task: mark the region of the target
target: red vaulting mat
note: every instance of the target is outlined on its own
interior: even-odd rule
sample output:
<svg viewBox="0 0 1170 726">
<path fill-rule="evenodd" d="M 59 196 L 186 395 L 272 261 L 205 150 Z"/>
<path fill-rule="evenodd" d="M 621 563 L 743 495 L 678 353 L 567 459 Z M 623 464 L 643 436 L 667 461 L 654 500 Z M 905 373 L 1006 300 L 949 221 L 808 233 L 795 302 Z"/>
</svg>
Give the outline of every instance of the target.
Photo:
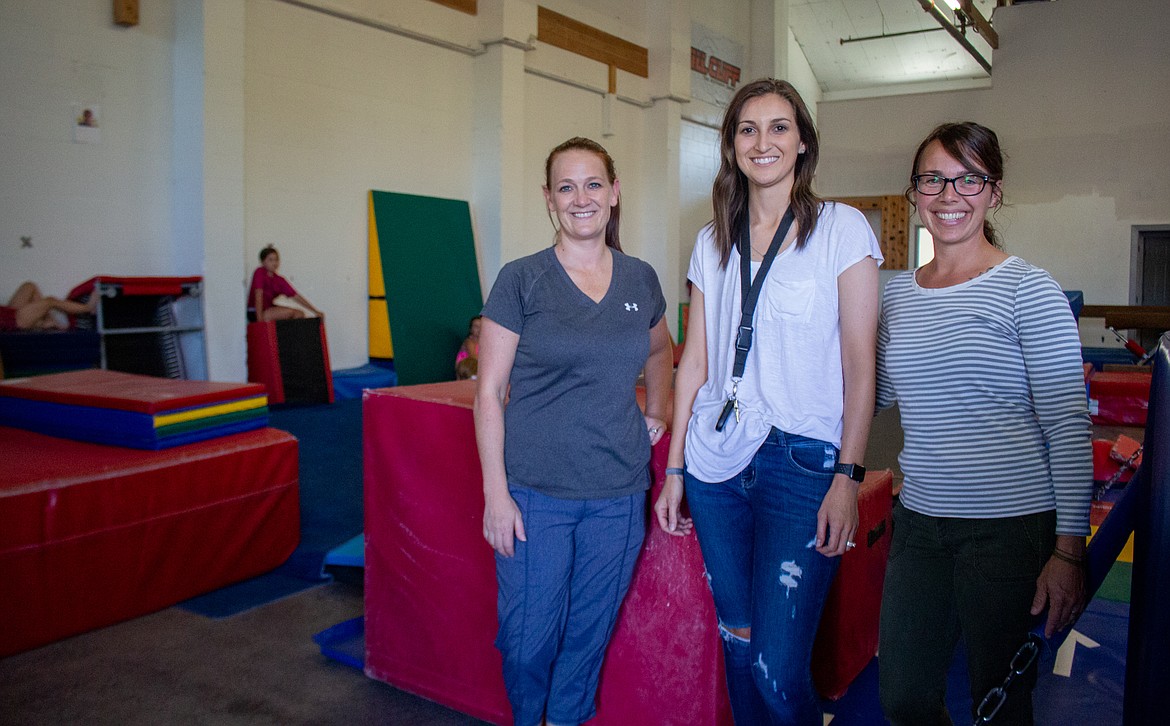
<svg viewBox="0 0 1170 726">
<path fill-rule="evenodd" d="M 229 383 L 170 379 L 98 369 L 89 369 L 0 382 L 0 396 L 65 404 L 130 411 L 151 414 L 224 402 L 266 394 L 264 387 L 257 383 Z"/>
<path fill-rule="evenodd" d="M 471 409 L 476 384 L 469 381 L 366 391 L 364 399 L 366 674 L 495 724 L 512 722 L 503 684 L 501 658 L 493 643 L 497 630 L 494 558 L 482 535 L 482 484 Z M 590 725 L 664 724 L 695 725 L 731 724 L 716 618 L 696 538 L 666 536 L 648 519 L 647 538 L 602 669 L 597 716 Z M 876 615 L 889 540 L 890 472 L 871 473 L 861 496 L 863 538 L 842 571 L 825 611 L 826 628 L 842 630 L 822 637 L 814 656 L 826 695 L 840 695 L 876 652 Z M 669 436 L 653 449 L 654 495 L 662 485 Z"/>
<path fill-rule="evenodd" d="M 298 464 L 296 438 L 271 427 L 160 451 L 142 451 L 66 440 L 0 426 L 0 630 L 0 657 L 170 606 L 179 601 L 270 570 L 286 560 L 299 541 Z"/>
<path fill-rule="evenodd" d="M 501 658 L 493 643 L 497 628 L 494 558 L 482 535 L 482 486 L 471 407 L 475 384 L 469 381 L 367 391 L 364 398 L 366 577 L 366 674 L 496 724 L 512 722 L 503 684 Z M 603 667 L 598 715 L 590 724 L 731 724 L 714 611 L 696 539 L 669 536 L 651 527 Z M 668 444 L 665 439 L 654 450 L 655 485 L 660 487 Z"/>
</svg>

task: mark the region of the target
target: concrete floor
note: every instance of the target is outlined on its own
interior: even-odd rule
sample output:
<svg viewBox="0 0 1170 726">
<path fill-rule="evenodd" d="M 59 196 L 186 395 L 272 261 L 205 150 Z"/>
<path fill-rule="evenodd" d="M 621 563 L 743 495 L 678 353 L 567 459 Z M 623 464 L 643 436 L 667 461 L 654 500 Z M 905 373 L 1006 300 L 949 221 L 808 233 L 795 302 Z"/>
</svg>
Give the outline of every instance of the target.
<svg viewBox="0 0 1170 726">
<path fill-rule="evenodd" d="M 484 723 L 366 677 L 362 672 L 324 657 L 311 639 L 314 634 L 363 613 L 361 584 L 333 582 L 225 619 L 213 620 L 175 607 L 0 660 L 0 724 L 36 725 L 41 724 L 217 724 L 394 724 L 398 726 L 452 726 Z"/>
</svg>

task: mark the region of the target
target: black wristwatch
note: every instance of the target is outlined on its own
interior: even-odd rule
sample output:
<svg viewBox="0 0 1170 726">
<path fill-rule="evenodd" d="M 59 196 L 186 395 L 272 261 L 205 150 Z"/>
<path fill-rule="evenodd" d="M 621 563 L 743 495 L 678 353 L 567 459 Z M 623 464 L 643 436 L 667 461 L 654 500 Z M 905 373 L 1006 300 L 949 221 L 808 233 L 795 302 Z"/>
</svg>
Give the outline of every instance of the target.
<svg viewBox="0 0 1170 726">
<path fill-rule="evenodd" d="M 857 464 L 851 464 L 837 463 L 835 467 L 835 473 L 843 474 L 855 481 L 859 483 L 863 481 L 866 471 L 865 467 Z"/>
</svg>

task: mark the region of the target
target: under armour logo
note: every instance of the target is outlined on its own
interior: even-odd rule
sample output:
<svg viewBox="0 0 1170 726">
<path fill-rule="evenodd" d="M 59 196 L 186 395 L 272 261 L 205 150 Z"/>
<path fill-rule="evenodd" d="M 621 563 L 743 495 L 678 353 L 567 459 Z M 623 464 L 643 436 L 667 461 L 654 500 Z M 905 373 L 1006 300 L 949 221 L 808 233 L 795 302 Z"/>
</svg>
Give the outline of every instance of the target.
<svg viewBox="0 0 1170 726">
<path fill-rule="evenodd" d="M 628 302 L 624 304 L 627 311 L 638 311 L 638 307 L 637 303 L 632 303 Z"/>
</svg>

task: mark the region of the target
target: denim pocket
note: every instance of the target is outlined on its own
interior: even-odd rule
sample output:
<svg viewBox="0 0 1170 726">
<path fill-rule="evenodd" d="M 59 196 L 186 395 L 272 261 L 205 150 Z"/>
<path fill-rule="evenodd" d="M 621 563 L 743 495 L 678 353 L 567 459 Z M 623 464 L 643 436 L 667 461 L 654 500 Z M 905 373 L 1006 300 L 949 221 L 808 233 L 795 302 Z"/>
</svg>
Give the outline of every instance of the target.
<svg viewBox="0 0 1170 726">
<path fill-rule="evenodd" d="M 806 443 L 789 444 L 788 449 L 788 460 L 800 472 L 816 476 L 833 475 L 837 457 L 837 451 L 832 445 L 810 441 Z"/>
</svg>

